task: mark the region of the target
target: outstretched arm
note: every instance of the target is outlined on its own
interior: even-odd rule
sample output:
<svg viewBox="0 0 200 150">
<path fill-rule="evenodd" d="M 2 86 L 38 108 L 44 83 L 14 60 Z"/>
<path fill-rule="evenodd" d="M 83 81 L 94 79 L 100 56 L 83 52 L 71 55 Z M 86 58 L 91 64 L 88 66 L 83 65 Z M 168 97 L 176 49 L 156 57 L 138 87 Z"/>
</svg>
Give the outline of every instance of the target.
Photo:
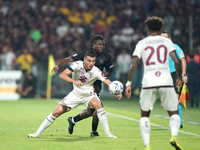
<svg viewBox="0 0 200 150">
<path fill-rule="evenodd" d="M 71 62 L 75 62 L 74 61 L 71 57 L 68 57 L 63 59 L 52 69 L 51 74 L 54 74 L 52 73 L 56 74 L 59 69 L 59 67 L 63 66 Z"/>
<path fill-rule="evenodd" d="M 131 93 L 132 87 L 131 86 L 132 80 L 137 69 L 137 66 L 139 62 L 139 58 L 137 57 L 133 57 L 131 67 L 130 65 L 128 76 L 128 80 L 126 84 L 126 88 L 125 95 L 128 99 L 129 98 L 131 97 Z"/>
<path fill-rule="evenodd" d="M 180 59 L 181 60 L 182 68 L 182 80 L 185 84 L 186 83 L 188 82 L 188 78 L 186 74 L 186 71 L 187 65 L 185 57 Z"/>
</svg>

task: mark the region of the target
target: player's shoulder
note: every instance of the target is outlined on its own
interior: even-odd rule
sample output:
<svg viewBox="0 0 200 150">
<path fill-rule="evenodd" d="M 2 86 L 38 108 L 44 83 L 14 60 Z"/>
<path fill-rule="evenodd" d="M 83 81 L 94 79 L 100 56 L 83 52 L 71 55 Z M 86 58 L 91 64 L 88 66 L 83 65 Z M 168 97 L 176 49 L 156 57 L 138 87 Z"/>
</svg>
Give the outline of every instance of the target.
<svg viewBox="0 0 200 150">
<path fill-rule="evenodd" d="M 74 61 L 71 65 L 71 66 L 76 65 L 80 66 L 83 65 L 83 61 L 79 60 L 78 61 Z"/>
<path fill-rule="evenodd" d="M 182 50 L 179 45 L 178 45 L 174 43 L 173 43 L 177 50 Z"/>
<path fill-rule="evenodd" d="M 103 55 L 107 57 L 111 57 L 111 55 L 107 52 L 109 51 L 103 50 L 102 55 Z"/>
</svg>

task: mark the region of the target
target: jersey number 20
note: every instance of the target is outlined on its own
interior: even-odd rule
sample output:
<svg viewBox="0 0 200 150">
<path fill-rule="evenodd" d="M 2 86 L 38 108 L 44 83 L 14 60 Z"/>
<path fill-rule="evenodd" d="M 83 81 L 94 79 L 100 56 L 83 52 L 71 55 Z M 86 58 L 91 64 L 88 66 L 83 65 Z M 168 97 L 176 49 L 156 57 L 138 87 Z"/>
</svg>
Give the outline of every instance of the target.
<svg viewBox="0 0 200 150">
<path fill-rule="evenodd" d="M 157 47 L 156 52 L 157 57 L 156 57 L 159 63 L 164 64 L 166 62 L 167 54 L 167 47 L 165 45 L 161 45 Z M 148 66 L 149 65 L 155 65 L 155 62 L 153 61 L 151 61 L 151 57 L 155 54 L 155 49 L 153 47 L 149 46 L 145 48 L 145 52 L 147 50 L 151 50 L 151 52 L 149 56 L 146 61 L 146 65 Z M 163 48 L 164 48 L 164 60 L 161 60 L 160 53 L 160 49 Z"/>
</svg>

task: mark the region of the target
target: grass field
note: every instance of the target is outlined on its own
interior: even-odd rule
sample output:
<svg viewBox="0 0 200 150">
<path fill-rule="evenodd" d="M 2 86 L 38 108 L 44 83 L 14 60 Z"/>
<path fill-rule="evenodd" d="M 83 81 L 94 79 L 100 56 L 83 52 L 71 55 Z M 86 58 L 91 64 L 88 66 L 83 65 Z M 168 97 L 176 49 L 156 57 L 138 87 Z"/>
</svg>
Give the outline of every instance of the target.
<svg viewBox="0 0 200 150">
<path fill-rule="evenodd" d="M 91 126 L 91 118 L 86 119 L 76 124 L 73 135 L 68 134 L 68 124 L 67 119 L 69 116 L 73 116 L 81 112 L 86 106 L 81 106 L 61 116 L 48 128 L 39 136 L 41 137 L 35 139 L 27 138 L 27 134 L 34 133 L 46 117 L 48 115 L 53 111 L 59 101 L 60 100 L 28 99 L 22 99 L 18 101 L 0 101 L 0 150 L 61 150 L 65 149 L 72 150 L 143 150 L 144 148 L 143 142 L 140 133 L 139 125 L 140 113 L 138 99 L 132 100 L 123 99 L 119 101 L 116 99 L 109 98 L 109 100 L 104 98 L 102 100 L 106 111 L 111 133 L 119 138 L 113 139 L 106 138 L 100 122 L 98 130 L 101 137 L 90 138 Z M 169 143 L 170 138 L 169 119 L 167 113 L 157 101 L 151 115 L 150 119 L 151 125 L 151 143 L 150 143 L 152 150 L 167 150 L 174 149 Z M 193 108 L 183 109 L 183 129 L 180 130 L 179 135 L 179 141 L 184 150 L 196 150 L 200 149 L 200 109 Z"/>
</svg>

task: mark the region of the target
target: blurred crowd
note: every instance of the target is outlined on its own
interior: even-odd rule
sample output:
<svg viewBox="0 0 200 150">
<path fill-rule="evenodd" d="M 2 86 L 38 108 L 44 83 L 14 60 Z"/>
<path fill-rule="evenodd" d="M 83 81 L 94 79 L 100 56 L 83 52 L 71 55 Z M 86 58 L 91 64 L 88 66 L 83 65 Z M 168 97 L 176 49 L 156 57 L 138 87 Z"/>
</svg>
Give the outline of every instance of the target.
<svg viewBox="0 0 200 150">
<path fill-rule="evenodd" d="M 137 42 L 147 35 L 144 25 L 144 20 L 149 16 L 155 15 L 163 18 L 165 23 L 165 29 L 169 31 L 171 34 L 173 42 L 179 45 L 183 50 L 186 56 L 192 53 L 200 55 L 200 51 L 197 50 L 200 45 L 199 40 L 200 42 L 200 0 L 115 0 L 35 0 L 28 0 L 24 1 L 16 0 L 0 0 L 0 66 L 1 70 L 8 70 L 17 69 L 26 70 L 36 76 L 36 77 L 47 71 L 48 65 L 48 55 L 52 53 L 57 63 L 64 58 L 76 53 L 86 47 L 90 47 L 90 37 L 95 34 L 100 34 L 104 36 L 106 43 L 106 50 L 112 55 L 116 70 L 113 78 L 120 79 L 120 74 L 126 75 L 127 68 L 122 67 L 124 71 L 120 72 L 120 68 L 123 57 L 120 55 L 127 55 L 124 64 L 130 64 L 130 57 Z M 191 34 L 189 27 L 189 21 L 192 26 L 192 39 L 193 50 L 189 49 Z M 136 86 L 140 88 L 140 79 L 134 81 Z M 143 70 L 144 69 L 138 69 L 139 78 Z M 43 85 L 41 81 L 39 86 L 42 90 Z"/>
</svg>

